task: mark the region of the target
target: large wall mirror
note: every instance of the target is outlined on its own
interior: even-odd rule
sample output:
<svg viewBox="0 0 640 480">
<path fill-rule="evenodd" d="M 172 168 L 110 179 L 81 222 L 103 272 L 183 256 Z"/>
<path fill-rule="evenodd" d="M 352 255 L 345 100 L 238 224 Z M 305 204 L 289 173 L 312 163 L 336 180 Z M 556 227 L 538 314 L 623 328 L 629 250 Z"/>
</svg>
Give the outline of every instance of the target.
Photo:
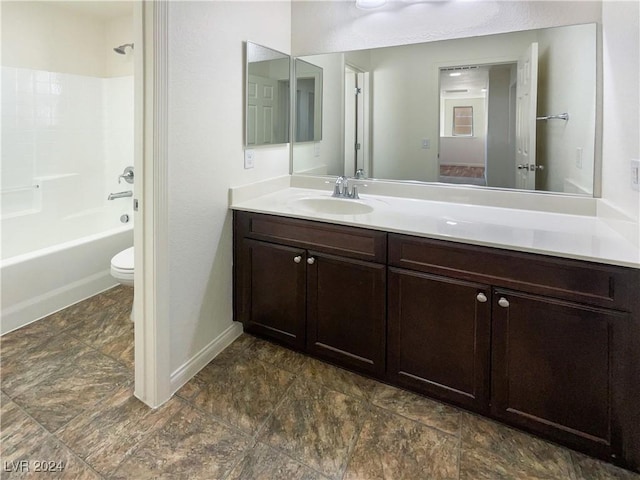
<svg viewBox="0 0 640 480">
<path fill-rule="evenodd" d="M 250 147 L 288 143 L 290 128 L 290 56 L 283 53 L 251 42 L 246 42 L 246 82 L 245 89 L 246 93 L 245 112 L 246 125 L 245 132 L 245 146 Z"/>
<path fill-rule="evenodd" d="M 352 175 L 361 168 L 369 178 L 465 184 L 482 186 L 593 195 L 596 152 L 596 24 L 585 24 L 444 41 L 299 57 L 303 61 L 318 66 L 323 71 L 322 141 L 310 144 L 294 144 L 292 150 L 292 174 Z"/>
</svg>

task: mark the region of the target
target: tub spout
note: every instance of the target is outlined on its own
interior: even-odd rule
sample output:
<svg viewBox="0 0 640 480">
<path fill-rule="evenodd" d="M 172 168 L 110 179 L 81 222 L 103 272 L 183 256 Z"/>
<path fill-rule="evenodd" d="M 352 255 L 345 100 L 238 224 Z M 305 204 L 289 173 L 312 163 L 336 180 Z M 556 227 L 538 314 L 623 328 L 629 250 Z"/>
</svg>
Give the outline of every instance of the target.
<svg viewBox="0 0 640 480">
<path fill-rule="evenodd" d="M 131 197 L 133 196 L 133 192 L 130 190 L 131 191 L 126 191 L 114 193 L 110 193 L 108 196 L 108 200 L 113 200 L 118 198 Z"/>
</svg>

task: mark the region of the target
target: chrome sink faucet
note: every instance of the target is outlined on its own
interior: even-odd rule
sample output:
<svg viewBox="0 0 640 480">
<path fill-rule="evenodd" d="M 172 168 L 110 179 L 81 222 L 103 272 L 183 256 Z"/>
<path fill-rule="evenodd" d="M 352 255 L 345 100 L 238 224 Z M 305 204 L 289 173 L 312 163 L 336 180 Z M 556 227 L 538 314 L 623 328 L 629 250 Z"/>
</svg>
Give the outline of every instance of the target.
<svg viewBox="0 0 640 480">
<path fill-rule="evenodd" d="M 334 189 L 332 197 L 340 198 L 359 199 L 358 189 L 358 185 L 354 184 L 351 188 L 351 191 L 349 188 L 350 179 L 346 176 L 339 176 L 336 180 L 334 185 Z"/>
<path fill-rule="evenodd" d="M 334 189 L 332 197 L 345 197 L 345 192 L 348 193 L 348 178 L 345 176 L 338 176 L 335 182 Z"/>
</svg>

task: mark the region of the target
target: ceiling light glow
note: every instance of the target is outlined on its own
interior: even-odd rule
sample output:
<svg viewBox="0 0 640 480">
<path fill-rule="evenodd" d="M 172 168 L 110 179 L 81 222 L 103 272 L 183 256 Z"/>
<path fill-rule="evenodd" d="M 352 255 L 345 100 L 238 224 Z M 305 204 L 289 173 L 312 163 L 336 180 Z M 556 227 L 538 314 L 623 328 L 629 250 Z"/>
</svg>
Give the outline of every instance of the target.
<svg viewBox="0 0 640 480">
<path fill-rule="evenodd" d="M 374 9 L 383 6 L 386 2 L 386 0 L 356 0 L 356 7 L 362 9 Z"/>
</svg>

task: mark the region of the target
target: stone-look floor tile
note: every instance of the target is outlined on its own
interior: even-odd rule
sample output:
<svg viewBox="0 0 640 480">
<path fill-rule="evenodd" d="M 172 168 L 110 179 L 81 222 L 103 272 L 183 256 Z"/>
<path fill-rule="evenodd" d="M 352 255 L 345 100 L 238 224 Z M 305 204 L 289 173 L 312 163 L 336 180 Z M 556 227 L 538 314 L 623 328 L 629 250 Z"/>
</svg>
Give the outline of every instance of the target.
<svg viewBox="0 0 640 480">
<path fill-rule="evenodd" d="M 245 352 L 258 338 L 243 333 L 219 354 L 211 363 L 225 363 L 234 362 L 236 358 L 245 357 Z M 208 380 L 206 372 L 207 367 L 178 390 L 177 395 L 184 399 L 191 399 L 201 392 Z"/>
<path fill-rule="evenodd" d="M 346 370 L 312 358 L 308 358 L 297 374 L 311 383 L 319 383 L 334 391 L 361 398 L 367 401 L 371 400 L 378 382 Z"/>
<path fill-rule="evenodd" d="M 310 358 L 304 355 L 276 344 L 260 339 L 257 338 L 248 346 L 247 351 L 261 360 L 277 367 L 291 372 L 297 374 L 307 366 Z"/>
<path fill-rule="evenodd" d="M 59 367 L 45 379 L 13 398 L 31 416 L 50 431 L 55 431 L 73 418 L 87 409 L 94 406 L 120 387 L 131 384 L 132 380 L 131 375 L 122 365 L 110 358 L 95 351 L 91 350 L 74 358 L 74 363 Z"/>
<path fill-rule="evenodd" d="M 117 305 L 117 300 L 108 296 L 103 294 L 99 294 L 84 300 L 42 319 L 40 322 L 57 331 L 72 329 L 78 325 L 82 324 L 86 319 L 95 314 L 103 311 L 113 305 Z"/>
<path fill-rule="evenodd" d="M 132 389 L 127 388 L 121 390 L 115 395 L 99 405 L 97 410 L 88 411 L 76 417 L 55 433 L 60 439 L 99 473 L 106 475 L 112 473 L 125 457 L 133 451 L 144 436 L 160 429 L 179 411 L 183 404 L 174 398 L 156 410 L 152 409 L 133 396 Z"/>
<path fill-rule="evenodd" d="M 640 474 L 625 470 L 617 467 L 575 452 L 571 452 L 577 480 L 640 480 Z"/>
<path fill-rule="evenodd" d="M 573 479 L 573 468 L 569 451 L 532 436 L 523 433 L 489 420 L 474 415 L 463 413 L 461 421 L 461 448 L 460 479 L 492 479 L 521 478 L 544 479 Z"/>
<path fill-rule="evenodd" d="M 2 364 L 0 368 L 0 372 L 2 379 L 2 389 L 13 398 L 20 394 L 31 389 L 37 384 L 49 378 L 60 370 L 67 370 L 74 365 L 77 365 L 77 359 L 91 351 L 91 348 L 87 346 L 74 337 L 63 334 L 52 337 L 44 343 L 33 348 L 28 348 L 21 354 L 15 354 L 8 358 L 2 357 Z"/>
<path fill-rule="evenodd" d="M 84 479 L 96 479 L 100 477 L 69 450 L 37 423 L 13 402 L 3 397 L 0 413 L 0 457 L 2 461 L 0 473 L 0 479 L 6 479 L 33 477 Z M 38 468 L 42 469 L 42 464 L 36 463 L 41 461 L 55 462 L 54 472 L 39 472 Z"/>
<path fill-rule="evenodd" d="M 458 435 L 460 424 L 460 411 L 455 408 L 407 391 L 386 385 L 380 384 L 375 391 L 374 397 L 372 403 L 378 406 L 392 411 L 403 416 L 448 433 Z"/>
<path fill-rule="evenodd" d="M 52 337 L 58 332 L 51 328 L 44 321 L 36 321 L 19 329 L 3 335 L 0 338 L 0 357 L 5 361 L 13 356 L 23 354 L 25 351 L 38 346 Z"/>
<path fill-rule="evenodd" d="M 41 429 L 41 431 L 23 440 L 10 451 L 2 451 L 2 469 L 0 473 L 0 479 L 41 478 L 47 478 L 77 480 L 97 480 L 103 477 L 94 471 L 52 435 Z M 45 466 L 48 471 L 41 471 Z"/>
<path fill-rule="evenodd" d="M 233 341 L 231 345 L 224 350 L 224 352 L 228 352 L 234 354 L 238 354 L 243 351 L 247 350 L 253 343 L 260 339 L 248 334 L 242 333 L 238 338 Z"/>
<path fill-rule="evenodd" d="M 271 480 L 275 479 L 290 480 L 321 480 L 326 479 L 322 475 L 282 454 L 270 448 L 266 444 L 258 443 L 243 459 L 233 470 L 227 480 Z"/>
<path fill-rule="evenodd" d="M 458 479 L 458 469 L 459 441 L 457 437 L 426 426 L 422 424 L 374 407 L 363 427 L 344 476 L 344 480 L 368 479 L 372 480 L 413 479 Z"/>
<path fill-rule="evenodd" d="M 143 442 L 142 446 L 123 462 L 110 479 L 194 479 L 213 480 L 225 478 L 251 445 L 250 438 L 221 424 L 189 405 L 185 405 L 166 426 Z"/>
<path fill-rule="evenodd" d="M 258 432 L 270 414 L 278 404 L 293 380 L 294 376 L 288 372 L 274 367 L 249 356 L 238 355 L 234 356 L 217 357 L 199 373 L 189 387 L 197 391 L 188 400 L 196 406 L 241 430 L 252 435 Z"/>
<path fill-rule="evenodd" d="M 109 344 L 122 338 L 132 338 L 134 327 L 133 323 L 129 319 L 130 306 L 117 304 L 101 311 L 96 312 L 70 330 L 69 333 L 87 344 L 99 349 Z"/>
<path fill-rule="evenodd" d="M 118 302 L 126 302 L 133 303 L 134 291 L 133 287 L 122 285 L 118 285 L 114 287 L 99 294 L 101 296 L 109 298 L 114 300 Z"/>
<path fill-rule="evenodd" d="M 6 458 L 12 455 L 14 451 L 27 441 L 31 436 L 44 434 L 45 430 L 19 407 L 16 403 L 10 400 L 7 396 L 3 394 L 0 409 L 0 458 Z"/>
<path fill-rule="evenodd" d="M 298 379 L 287 393 L 287 397 L 274 413 L 261 436 L 261 441 L 285 452 L 293 458 L 331 478 L 338 478 L 346 466 L 347 458 L 368 407 L 362 400 L 340 393 L 317 384 Z"/>
</svg>

